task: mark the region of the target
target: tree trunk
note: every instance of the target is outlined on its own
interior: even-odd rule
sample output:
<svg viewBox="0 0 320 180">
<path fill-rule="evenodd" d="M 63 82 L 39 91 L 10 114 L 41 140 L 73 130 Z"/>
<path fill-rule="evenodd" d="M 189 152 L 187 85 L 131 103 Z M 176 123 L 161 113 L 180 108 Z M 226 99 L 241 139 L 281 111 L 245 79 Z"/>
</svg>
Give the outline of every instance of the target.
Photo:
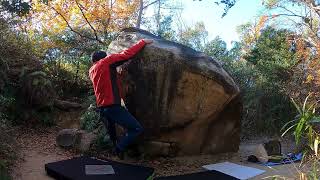
<svg viewBox="0 0 320 180">
<path fill-rule="evenodd" d="M 138 17 L 136 25 L 137 28 L 140 28 L 141 24 L 143 11 L 144 7 L 143 8 L 144 5 L 143 0 L 140 0 L 140 5 Z"/>
<path fill-rule="evenodd" d="M 161 18 L 161 14 L 160 16 L 161 10 L 161 1 L 159 0 L 158 3 L 158 7 L 157 22 L 157 31 L 159 36 L 161 32 L 160 33 L 161 30 L 161 26 L 160 28 L 161 23 L 160 25 L 161 21 L 160 23 Z"/>
</svg>

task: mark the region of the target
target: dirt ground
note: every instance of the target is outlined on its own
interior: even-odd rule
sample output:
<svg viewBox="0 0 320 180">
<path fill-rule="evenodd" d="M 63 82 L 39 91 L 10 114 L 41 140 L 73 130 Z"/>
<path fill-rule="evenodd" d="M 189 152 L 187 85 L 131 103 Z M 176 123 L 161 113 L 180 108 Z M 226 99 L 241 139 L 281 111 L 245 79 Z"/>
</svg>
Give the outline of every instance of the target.
<svg viewBox="0 0 320 180">
<path fill-rule="evenodd" d="M 194 156 L 170 158 L 159 158 L 152 160 L 141 160 L 127 159 L 123 162 L 148 166 L 155 168 L 156 176 L 162 176 L 175 175 L 203 171 L 202 167 L 203 165 L 227 161 L 264 170 L 267 172 L 252 179 L 261 179 L 276 176 L 281 176 L 290 179 L 295 179 L 297 172 L 297 168 L 300 164 L 292 164 L 280 166 L 276 166 L 272 168 L 267 167 L 252 163 L 246 162 L 247 156 L 252 154 L 252 152 L 256 145 L 266 140 L 265 138 L 258 138 L 254 140 L 242 142 L 238 153 L 228 153 L 216 155 L 210 155 Z M 48 180 L 52 179 L 46 176 L 44 166 L 46 163 L 53 162 L 81 155 L 76 153 L 61 149 L 55 145 L 55 137 L 60 128 L 56 127 L 46 129 L 32 129 L 34 130 L 27 129 L 19 130 L 20 134 L 17 135 L 17 140 L 20 145 L 20 155 L 21 159 L 18 161 L 16 166 L 13 170 L 13 176 L 14 180 Z M 284 151 L 289 151 L 292 147 L 293 142 L 285 141 L 283 148 Z M 114 157 L 108 157 L 114 160 L 118 160 Z"/>
</svg>

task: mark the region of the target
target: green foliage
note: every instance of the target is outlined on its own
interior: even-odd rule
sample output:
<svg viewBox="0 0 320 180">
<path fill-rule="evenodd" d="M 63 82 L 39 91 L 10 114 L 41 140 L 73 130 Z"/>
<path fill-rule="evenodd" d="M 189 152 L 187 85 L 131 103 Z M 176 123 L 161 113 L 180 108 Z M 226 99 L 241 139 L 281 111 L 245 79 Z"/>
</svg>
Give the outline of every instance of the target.
<svg viewBox="0 0 320 180">
<path fill-rule="evenodd" d="M 24 124 L 31 123 L 49 126 L 54 124 L 53 117 L 53 99 L 46 100 L 46 98 L 40 98 L 44 103 L 45 101 L 46 106 L 36 106 L 36 104 L 28 104 L 28 102 L 36 103 L 34 101 L 35 96 L 41 96 L 41 93 L 49 93 L 48 90 L 39 89 L 35 88 L 31 88 L 28 85 L 35 86 L 40 86 L 48 84 L 46 83 L 52 84 L 47 79 L 37 78 L 35 79 L 31 79 L 30 84 L 22 86 L 25 90 L 20 92 L 17 88 L 18 87 L 6 86 L 2 94 L 0 94 L 0 124 L 3 120 L 5 123 L 20 124 Z M 33 95 L 30 95 L 34 98 L 29 101 L 29 96 L 25 91 L 28 87 L 29 88 L 33 91 Z M 28 75 L 37 76 L 45 76 L 44 72 L 35 72 Z M 22 77 L 20 80 L 27 81 L 28 77 Z"/>
<path fill-rule="evenodd" d="M 312 164 L 312 168 L 311 170 L 307 175 L 309 176 L 307 176 L 308 178 L 306 179 L 314 180 L 318 180 L 320 176 L 319 171 L 320 166 L 319 159 L 317 158 L 315 158 Z"/>
<path fill-rule="evenodd" d="M 8 173 L 8 168 L 12 166 L 13 164 L 13 162 L 16 158 L 16 151 L 15 146 L 16 148 L 15 141 L 9 133 L 10 126 L 9 125 L 7 121 L 1 117 L 0 118 L 0 164 L 0 179 L 6 180 L 10 180 L 11 179 Z"/>
<path fill-rule="evenodd" d="M 6 166 L 3 164 L 5 163 L 0 160 L 0 179 L 3 180 L 11 180 L 11 178 L 8 174 Z"/>
<path fill-rule="evenodd" d="M 237 0 L 221 0 L 215 3 L 219 4 L 217 5 L 222 4 L 226 5 L 225 6 L 224 10 L 226 11 L 222 14 L 222 17 L 226 16 L 228 12 L 235 4 Z"/>
<path fill-rule="evenodd" d="M 53 112 L 53 108 L 46 108 L 46 109 L 38 111 L 32 111 L 31 113 L 33 114 L 30 116 L 39 121 L 40 121 L 40 124 L 46 126 L 53 126 L 55 124 Z"/>
<path fill-rule="evenodd" d="M 233 48 L 229 51 L 225 52 L 225 44 L 218 39 L 216 39 L 212 46 L 206 46 L 208 54 L 221 60 L 225 69 L 231 74 L 240 87 L 243 98 L 244 108 L 244 114 L 242 124 L 244 130 L 243 133 L 244 136 L 249 136 L 253 133 L 278 133 L 282 126 L 293 118 L 295 111 L 289 97 L 286 92 L 286 84 L 291 78 L 291 67 L 295 65 L 295 55 L 289 51 L 290 47 L 286 40 L 286 38 L 289 32 L 282 30 L 278 30 L 268 27 L 262 31 L 260 36 L 253 45 L 247 46 L 243 46 L 243 42 L 233 44 Z M 247 48 L 251 48 L 245 56 L 241 55 L 243 48 Z"/>
<path fill-rule="evenodd" d="M 172 40 L 176 37 L 173 36 L 175 36 L 175 32 L 172 27 L 172 25 L 171 27 L 173 21 L 172 16 L 164 16 L 161 20 L 160 24 L 160 28 L 161 29 L 157 30 L 157 34 L 161 37 L 165 39 Z"/>
<path fill-rule="evenodd" d="M 267 81 L 272 81 L 276 80 L 276 82 L 290 78 L 288 74 L 291 67 L 296 64 L 295 55 L 293 52 L 289 51 L 291 45 L 287 41 L 287 37 L 291 34 L 286 30 L 277 30 L 268 26 L 267 28 L 263 30 L 254 47 L 251 51 L 245 58 L 248 61 L 255 65 L 258 70 L 269 80 Z"/>
<path fill-rule="evenodd" d="M 292 98 L 292 103 L 293 103 L 298 113 L 295 119 L 285 124 L 282 129 L 285 130 L 282 135 L 284 136 L 286 133 L 293 129 L 294 129 L 294 133 L 296 144 L 300 143 L 302 137 L 303 138 L 308 138 L 309 145 L 312 150 L 314 150 L 314 151 L 317 156 L 318 152 L 318 147 L 320 135 L 318 133 L 315 128 L 320 122 L 320 116 L 316 114 L 315 108 L 317 104 L 316 103 L 310 104 L 308 104 L 308 100 L 309 96 L 307 96 L 303 104 L 300 104 L 296 103 Z"/>
<path fill-rule="evenodd" d="M 109 32 L 103 37 L 104 45 L 102 45 L 93 40 L 89 40 L 85 38 L 79 38 L 79 36 L 69 29 L 65 29 L 64 31 L 55 33 L 46 31 L 35 31 L 28 35 L 33 43 L 34 51 L 38 54 L 43 57 L 44 66 L 45 70 L 53 84 L 55 89 L 59 96 L 64 97 L 76 96 L 78 97 L 86 94 L 91 86 L 88 76 L 88 71 L 91 66 L 90 55 L 94 50 L 106 49 L 106 45 L 108 45 L 115 36 L 116 32 Z M 86 34 L 90 34 L 92 30 L 84 30 L 80 33 Z"/>
<path fill-rule="evenodd" d="M 4 108 L 6 107 L 10 107 L 13 103 L 14 105 L 15 100 L 14 97 L 6 97 L 0 94 L 0 107 Z"/>
<path fill-rule="evenodd" d="M 155 9 L 154 16 L 145 18 L 143 23 L 146 28 L 152 33 L 161 37 L 168 40 L 175 40 L 176 38 L 176 33 L 173 27 L 172 27 L 174 12 L 173 10 L 177 7 L 173 4 L 167 0 L 162 0 L 157 3 L 156 4 L 157 7 Z M 159 2 L 160 4 L 160 9 L 159 9 Z M 163 10 L 162 7 L 166 7 Z M 167 9 L 171 9 L 172 10 L 167 10 Z M 161 11 L 166 11 L 164 12 Z"/>
<path fill-rule="evenodd" d="M 299 178 L 302 179 L 319 179 L 320 173 L 319 175 L 318 169 L 320 168 L 319 153 L 320 136 L 319 131 L 320 116 L 316 112 L 317 102 L 313 103 L 309 103 L 308 100 L 311 94 L 309 94 L 305 99 L 303 104 L 298 103 L 292 99 L 292 103 L 296 107 L 297 114 L 295 118 L 284 125 L 282 129 L 283 134 L 281 135 L 283 136 L 292 131 L 295 138 L 296 144 L 300 144 L 302 139 L 307 139 L 309 147 L 314 153 L 311 157 L 309 161 L 304 162 L 304 164 L 307 163 L 311 164 L 309 172 L 305 173 L 300 173 L 300 177 L 302 176 L 306 178 Z"/>
<path fill-rule="evenodd" d="M 96 100 L 95 96 L 91 94 L 87 97 L 87 101 L 85 102 L 89 107 L 82 115 L 80 119 L 80 128 L 87 131 L 91 132 L 99 128 L 102 124 L 102 123 L 100 120 L 100 115 L 96 110 Z"/>
<path fill-rule="evenodd" d="M 228 60 L 224 58 L 228 58 L 228 51 L 227 47 L 226 42 L 224 42 L 218 35 L 216 38 L 206 44 L 204 48 L 204 52 L 208 55 L 212 57 L 214 57 L 219 60 Z"/>
<path fill-rule="evenodd" d="M 100 117 L 98 113 L 94 110 L 89 109 L 81 116 L 80 121 L 80 125 L 81 129 L 87 130 L 87 131 L 91 132 L 98 128 L 101 124 Z"/>
<path fill-rule="evenodd" d="M 223 12 L 222 17 L 226 16 L 228 12 L 235 4 L 237 0 L 222 0 L 216 1 L 217 0 L 213 1 L 218 5 L 222 5 L 220 4 L 224 5 L 224 14 Z M 203 0 L 198 0 L 201 1 Z"/>
<path fill-rule="evenodd" d="M 104 128 L 100 128 L 99 130 L 97 139 L 95 143 L 96 148 L 99 150 L 111 149 L 113 146 L 113 145 L 108 134 L 107 133 L 106 129 Z"/>
<path fill-rule="evenodd" d="M 279 0 L 265 0 L 264 3 L 265 7 L 269 9 L 271 9 L 278 5 L 280 5 L 278 4 L 282 2 Z"/>
<path fill-rule="evenodd" d="M 3 11 L 6 11 L 10 13 L 20 15 L 18 16 L 23 16 L 29 13 L 31 9 L 31 6 L 29 2 L 27 2 L 20 0 L 2 0 L 0 5 L 0 9 Z"/>
<path fill-rule="evenodd" d="M 112 147 L 112 143 L 110 139 L 109 135 L 108 135 L 103 123 L 100 118 L 100 114 L 96 111 L 95 101 L 95 97 L 96 96 L 92 95 L 87 98 L 87 100 L 86 104 L 90 104 L 90 106 L 86 112 L 84 112 L 80 119 L 80 128 L 90 132 L 94 132 L 98 135 L 97 139 L 95 143 L 95 148 L 96 146 L 97 150 L 102 150 L 109 149 Z"/>
<path fill-rule="evenodd" d="M 271 82 L 269 82 L 259 70 L 255 66 L 248 62 L 240 60 L 242 61 L 231 61 L 224 64 L 225 69 L 227 69 L 238 84 L 241 90 L 244 106 L 243 114 L 242 126 L 244 130 L 243 135 L 247 137 L 254 133 L 259 134 L 266 133 L 270 134 L 279 132 L 281 128 L 286 122 L 290 121 L 294 114 L 294 108 L 289 99 L 284 92 Z"/>
<path fill-rule="evenodd" d="M 197 22 L 193 27 L 189 27 L 182 31 L 178 34 L 178 42 L 193 48 L 199 51 L 204 51 L 204 47 L 206 46 L 206 42 L 208 37 L 208 31 L 207 31 L 203 22 Z"/>
<path fill-rule="evenodd" d="M 81 116 L 80 121 L 80 125 L 81 129 L 83 129 L 87 131 L 92 132 L 94 131 L 98 136 L 96 142 L 95 141 L 95 146 L 97 149 L 98 150 L 102 150 L 109 149 L 112 147 L 112 143 L 102 122 L 100 119 L 100 115 L 95 111 L 95 107 L 94 107 L 91 105 L 89 109 Z"/>
<path fill-rule="evenodd" d="M 6 87 L 2 93 L 0 91 L 0 124 L 6 125 L 7 123 L 11 122 L 12 110 L 13 110 L 16 103 L 16 99 L 10 91 L 9 88 Z"/>
<path fill-rule="evenodd" d="M 15 150 L 13 145 L 14 143 L 14 139 L 9 135 L 8 130 L 10 128 L 9 115 L 10 117 L 9 111 L 13 106 L 15 103 L 15 99 L 9 91 L 8 87 L 8 81 L 7 77 L 8 65 L 6 61 L 4 60 L 5 56 L 1 56 L 2 55 L 1 51 L 4 45 L 2 43 L 0 46 L 0 102 L 0 157 L 0 179 L 3 180 L 11 180 L 11 178 L 8 173 L 8 169 L 12 164 L 16 157 L 16 155 Z M 4 34 L 5 31 L 6 33 L 6 29 L 0 29 L 0 35 Z M 6 25 L 2 24 L 0 26 L 5 27 L 5 26 Z M 0 39 L 2 39 L 1 36 Z"/>
<path fill-rule="evenodd" d="M 60 96 L 79 96 L 87 93 L 90 86 L 88 76 L 88 72 L 91 65 L 89 56 L 74 57 L 70 56 L 62 56 L 52 59 L 48 59 L 45 64 L 46 70 L 55 87 L 54 87 Z M 64 85 L 68 84 L 68 86 Z"/>
<path fill-rule="evenodd" d="M 0 49 L 0 56 L 2 60 L 6 61 L 6 64 L 9 65 L 13 62 L 20 62 L 22 61 L 27 62 L 31 60 L 35 61 L 34 60 L 34 53 L 31 42 L 26 41 L 26 36 L 21 33 L 12 30 L 6 20 L 0 17 L 0 42 L 1 40 Z"/>
</svg>

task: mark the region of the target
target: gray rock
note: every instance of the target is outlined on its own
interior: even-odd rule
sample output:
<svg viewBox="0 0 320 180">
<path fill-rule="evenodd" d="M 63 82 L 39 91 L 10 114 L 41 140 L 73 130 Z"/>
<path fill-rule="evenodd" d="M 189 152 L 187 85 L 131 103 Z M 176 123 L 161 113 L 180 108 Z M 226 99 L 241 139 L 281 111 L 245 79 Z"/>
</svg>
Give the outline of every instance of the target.
<svg viewBox="0 0 320 180">
<path fill-rule="evenodd" d="M 75 129 L 62 129 L 58 134 L 56 140 L 57 145 L 64 148 L 74 148 L 79 151 L 84 152 L 90 151 L 89 150 L 92 144 L 96 141 L 97 137 L 97 135 L 93 133 L 87 133 L 86 131 Z"/>
<path fill-rule="evenodd" d="M 83 106 L 81 104 L 73 102 L 61 100 L 55 99 L 54 102 L 54 106 L 61 110 L 67 111 L 76 110 L 83 108 Z"/>
<path fill-rule="evenodd" d="M 269 161 L 273 161 L 275 160 L 277 156 L 281 156 L 282 154 L 281 146 L 281 142 L 277 140 L 271 140 L 264 143 L 258 144 L 255 149 L 254 154 L 258 159 L 259 161 L 265 163 Z M 280 157 L 279 161 L 281 159 Z"/>
<path fill-rule="evenodd" d="M 60 131 L 59 132 L 56 138 L 56 143 L 61 147 L 66 148 L 70 148 L 74 147 L 79 138 L 80 135 L 79 130 L 75 129 L 64 129 Z"/>
<path fill-rule="evenodd" d="M 145 154 L 145 155 L 150 156 L 171 156 L 172 153 L 174 149 L 172 145 L 170 143 L 162 142 L 148 141 L 150 142 L 145 142 L 141 148 L 141 150 L 139 150 Z"/>
<path fill-rule="evenodd" d="M 78 144 L 76 144 L 76 149 L 80 151 L 81 152 L 88 152 L 90 150 L 91 144 L 92 146 L 97 139 L 97 135 L 93 133 L 89 133 L 83 132 L 85 133 L 81 133 L 81 135 L 80 140 Z"/>
<path fill-rule="evenodd" d="M 41 71 L 38 71 L 34 72 L 25 74 L 21 77 L 20 94 L 21 97 L 24 101 L 25 105 L 26 105 L 33 108 L 40 108 L 51 107 L 53 106 L 56 95 L 56 93 L 53 86 L 51 82 L 45 73 Z"/>
<path fill-rule="evenodd" d="M 265 143 L 264 144 L 264 148 L 266 149 L 267 153 L 269 156 L 272 155 L 280 155 L 282 154 L 281 143 L 279 140 L 271 140 Z"/>
</svg>

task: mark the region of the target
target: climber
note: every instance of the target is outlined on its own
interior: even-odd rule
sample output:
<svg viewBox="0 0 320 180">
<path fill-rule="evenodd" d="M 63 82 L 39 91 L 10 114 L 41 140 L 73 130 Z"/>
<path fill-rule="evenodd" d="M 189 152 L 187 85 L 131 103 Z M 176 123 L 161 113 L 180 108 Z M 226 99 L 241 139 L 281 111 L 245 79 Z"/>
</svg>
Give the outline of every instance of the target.
<svg viewBox="0 0 320 180">
<path fill-rule="evenodd" d="M 147 39 L 142 39 L 131 47 L 125 50 L 118 54 L 111 54 L 107 55 L 106 51 L 97 51 L 92 54 L 91 59 L 93 64 L 89 71 L 89 75 L 92 82 L 96 98 L 96 103 L 102 117 L 105 125 L 112 141 L 115 147 L 113 152 L 121 159 L 123 159 L 123 153 L 128 145 L 130 145 L 137 136 L 143 132 L 143 128 L 140 124 L 125 108 L 121 106 L 121 84 L 119 80 L 119 76 L 117 72 L 116 68 L 123 63 L 131 58 L 141 50 L 145 45 L 153 42 L 153 40 Z M 121 126 L 127 130 L 127 134 L 118 141 L 116 135 L 115 123 Z"/>
</svg>

